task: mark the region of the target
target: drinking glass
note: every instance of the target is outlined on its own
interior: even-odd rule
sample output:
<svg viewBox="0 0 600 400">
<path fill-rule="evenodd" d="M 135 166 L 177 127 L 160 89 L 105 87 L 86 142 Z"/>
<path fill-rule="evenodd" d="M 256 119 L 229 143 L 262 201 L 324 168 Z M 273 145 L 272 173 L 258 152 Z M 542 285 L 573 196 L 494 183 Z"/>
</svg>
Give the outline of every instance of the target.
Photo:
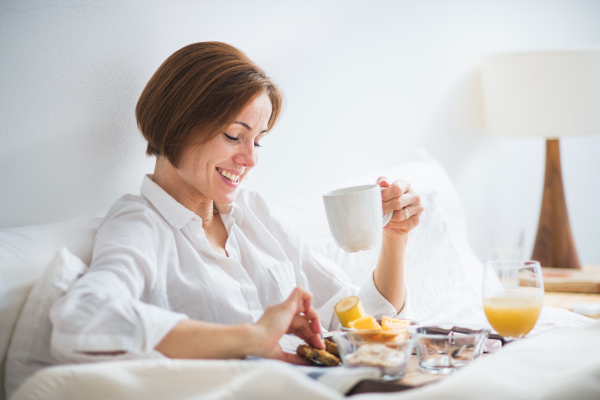
<svg viewBox="0 0 600 400">
<path fill-rule="evenodd" d="M 489 260 L 495 261 L 508 260 L 522 260 L 523 258 L 524 235 L 525 233 L 523 229 L 511 229 L 503 227 L 494 230 L 492 234 L 492 245 L 490 249 Z"/>
<path fill-rule="evenodd" d="M 486 262 L 483 277 L 483 305 L 486 316 L 493 329 L 505 338 L 509 340 L 525 336 L 535 326 L 542 308 L 544 292 L 542 271 L 539 262 L 535 261 L 500 260 Z"/>
</svg>

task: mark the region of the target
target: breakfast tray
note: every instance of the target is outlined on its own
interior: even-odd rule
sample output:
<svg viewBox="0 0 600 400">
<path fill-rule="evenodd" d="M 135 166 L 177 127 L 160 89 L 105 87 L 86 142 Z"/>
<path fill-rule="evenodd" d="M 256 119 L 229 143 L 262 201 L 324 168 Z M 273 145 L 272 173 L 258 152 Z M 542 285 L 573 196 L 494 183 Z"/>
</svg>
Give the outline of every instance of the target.
<svg viewBox="0 0 600 400">
<path fill-rule="evenodd" d="M 368 379 L 360 381 L 351 389 L 345 395 L 349 396 L 366 393 L 377 393 L 398 392 L 417 388 L 439 381 L 448 375 L 435 374 L 425 371 L 420 368 L 417 355 L 413 353 L 409 361 L 404 377 L 397 380 L 384 381 L 380 379 Z M 503 337 L 492 332 L 487 338 L 500 341 L 504 347 L 505 341 Z M 453 327 L 453 331 L 461 333 L 469 333 L 468 331 L 457 327 Z M 327 332 L 323 336 L 328 338 L 341 331 Z M 448 333 L 445 329 L 439 333 Z M 486 356 L 485 352 L 482 356 Z"/>
<path fill-rule="evenodd" d="M 445 375 L 429 373 L 420 369 L 418 359 L 416 355 L 412 355 L 409 361 L 405 375 L 402 379 L 397 380 L 387 381 L 369 379 L 361 381 L 352 388 L 346 395 L 349 396 L 365 393 L 397 392 L 416 388 L 430 384 L 444 378 Z"/>
</svg>

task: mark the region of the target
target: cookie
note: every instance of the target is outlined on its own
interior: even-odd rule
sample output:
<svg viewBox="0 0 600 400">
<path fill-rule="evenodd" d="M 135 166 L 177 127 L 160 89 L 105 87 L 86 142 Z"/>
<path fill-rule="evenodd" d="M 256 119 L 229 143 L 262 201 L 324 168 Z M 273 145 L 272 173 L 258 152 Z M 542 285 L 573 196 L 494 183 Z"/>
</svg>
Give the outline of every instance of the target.
<svg viewBox="0 0 600 400">
<path fill-rule="evenodd" d="M 325 350 L 318 349 L 307 345 L 299 345 L 296 351 L 298 355 L 308 360 L 322 364 L 328 366 L 335 366 L 340 365 L 340 360 L 335 356 L 329 353 Z"/>
<path fill-rule="evenodd" d="M 331 354 L 335 356 L 339 359 L 340 357 L 340 355 L 336 344 L 331 340 L 327 338 L 325 338 L 324 341 L 326 349 L 325 350 Z"/>
</svg>

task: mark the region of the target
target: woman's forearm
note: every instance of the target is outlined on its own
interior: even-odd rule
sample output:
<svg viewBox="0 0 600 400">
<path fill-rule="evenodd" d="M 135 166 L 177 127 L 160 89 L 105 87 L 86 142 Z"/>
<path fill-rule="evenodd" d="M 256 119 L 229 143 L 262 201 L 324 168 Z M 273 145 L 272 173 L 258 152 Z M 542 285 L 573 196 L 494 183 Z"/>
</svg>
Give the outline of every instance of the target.
<svg viewBox="0 0 600 400">
<path fill-rule="evenodd" d="M 398 312 L 403 309 L 405 298 L 405 260 L 408 235 L 399 235 L 387 232 L 383 233 L 382 245 L 378 263 L 374 271 L 373 277 L 375 285 L 381 294 L 395 307 Z"/>
<path fill-rule="evenodd" d="M 241 358 L 252 354 L 252 345 L 254 341 L 253 327 L 249 324 L 223 325 L 194 320 L 182 320 L 159 342 L 155 349 L 170 358 L 193 359 L 224 359 Z"/>
<path fill-rule="evenodd" d="M 170 358 L 211 359 L 224 359 L 241 358 L 247 356 L 255 356 L 303 364 L 306 363 L 299 356 L 284 353 L 278 342 L 285 333 L 292 333 L 312 345 L 322 349 L 324 345 L 320 337 L 321 330 L 319 317 L 317 312 L 312 305 L 312 294 L 297 286 L 283 303 L 269 306 L 259 320 L 253 324 L 224 325 L 194 320 L 182 320 L 159 342 L 155 349 Z"/>
</svg>

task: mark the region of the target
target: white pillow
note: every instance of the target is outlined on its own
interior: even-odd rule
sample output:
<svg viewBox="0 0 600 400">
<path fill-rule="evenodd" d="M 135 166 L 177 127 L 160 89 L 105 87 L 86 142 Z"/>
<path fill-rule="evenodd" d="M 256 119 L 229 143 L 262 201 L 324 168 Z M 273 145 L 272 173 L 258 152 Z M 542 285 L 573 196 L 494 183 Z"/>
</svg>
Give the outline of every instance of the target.
<svg viewBox="0 0 600 400">
<path fill-rule="evenodd" d="M 417 150 L 411 161 L 370 173 L 347 182 L 340 183 L 339 187 L 375 182 L 378 176 L 385 176 L 392 180 L 405 179 L 412 185 L 420 196 L 425 208 L 420 225 L 411 232 L 407 251 L 406 278 L 409 290 L 414 318 L 424 323 L 449 319 L 455 322 L 486 321 L 480 306 L 482 265 L 470 248 L 467 238 L 462 208 L 458 196 L 448 175 L 437 162 L 423 151 Z M 281 214 L 299 227 L 310 240 L 314 250 L 332 260 L 344 270 L 354 284 L 361 285 L 369 278 L 378 259 L 380 247 L 364 252 L 346 253 L 335 244 L 328 229 L 321 193 L 315 193 L 278 205 Z"/>
<path fill-rule="evenodd" d="M 41 225 L 4 229 L 0 230 L 0 383 L 0 400 L 4 399 L 5 365 L 6 355 L 15 324 L 35 281 L 41 276 L 44 269 L 59 249 L 63 246 L 87 264 L 91 261 L 93 244 L 97 228 L 101 222 L 103 218 L 81 218 L 79 219 Z"/>
<path fill-rule="evenodd" d="M 76 280 L 86 271 L 87 266 L 63 246 L 56 254 L 44 271 L 42 275 L 35 283 L 20 314 L 9 347 L 6 368 L 6 387 L 7 399 L 30 376 L 39 370 L 46 367 L 60 363 L 50 352 L 50 342 L 52 330 L 52 326 L 49 315 L 50 309 L 56 300 L 63 296 Z"/>
</svg>

